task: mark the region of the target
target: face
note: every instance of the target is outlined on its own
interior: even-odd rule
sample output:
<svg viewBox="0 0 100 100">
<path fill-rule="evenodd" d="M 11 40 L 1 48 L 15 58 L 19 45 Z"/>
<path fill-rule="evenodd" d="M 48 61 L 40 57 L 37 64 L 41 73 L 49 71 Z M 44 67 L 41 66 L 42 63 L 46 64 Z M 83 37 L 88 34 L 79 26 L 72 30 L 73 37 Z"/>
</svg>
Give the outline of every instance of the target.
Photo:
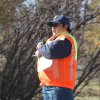
<svg viewBox="0 0 100 100">
<path fill-rule="evenodd" d="M 54 37 L 55 37 L 63 33 L 66 29 L 62 24 L 57 24 L 59 25 L 55 24 L 52 26 L 52 32 Z"/>
</svg>

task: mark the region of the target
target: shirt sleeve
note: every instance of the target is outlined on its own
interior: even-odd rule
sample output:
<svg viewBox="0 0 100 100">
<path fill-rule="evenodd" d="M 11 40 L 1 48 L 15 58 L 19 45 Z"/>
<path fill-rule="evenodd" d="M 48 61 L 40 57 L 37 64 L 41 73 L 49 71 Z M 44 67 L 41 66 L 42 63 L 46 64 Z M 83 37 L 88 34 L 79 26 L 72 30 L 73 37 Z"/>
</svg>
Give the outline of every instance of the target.
<svg viewBox="0 0 100 100">
<path fill-rule="evenodd" d="M 66 38 L 63 40 L 55 40 L 52 42 L 48 44 L 43 45 L 40 49 L 39 47 L 39 53 L 43 56 L 48 59 L 58 59 L 62 58 L 67 57 L 70 55 L 72 46 L 71 42 L 67 39 Z"/>
</svg>

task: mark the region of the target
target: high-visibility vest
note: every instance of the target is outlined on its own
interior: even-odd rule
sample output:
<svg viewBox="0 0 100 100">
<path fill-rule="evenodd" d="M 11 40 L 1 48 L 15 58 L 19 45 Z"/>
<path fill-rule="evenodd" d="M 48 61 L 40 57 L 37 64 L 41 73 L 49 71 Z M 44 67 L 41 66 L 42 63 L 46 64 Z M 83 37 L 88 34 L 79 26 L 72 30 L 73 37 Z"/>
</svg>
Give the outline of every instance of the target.
<svg viewBox="0 0 100 100">
<path fill-rule="evenodd" d="M 41 82 L 41 85 L 44 86 L 56 86 L 69 88 L 73 90 L 73 89 L 75 85 L 76 75 L 77 59 L 77 44 L 75 38 L 70 34 L 63 34 L 61 35 L 55 39 L 58 40 L 62 40 L 66 38 L 70 41 L 72 45 L 71 54 L 67 57 L 59 59 L 53 59 L 51 60 L 50 58 L 50 63 L 47 65 L 46 64 L 47 64 L 46 60 L 48 60 L 49 62 L 49 59 L 43 58 L 42 60 L 38 60 L 38 66 L 37 66 L 38 68 L 42 66 L 42 69 L 45 65 L 46 66 L 49 66 L 45 68 L 44 69 L 38 71 L 38 75 Z M 53 39 L 51 38 L 46 42 L 49 43 L 53 41 Z M 41 62 L 44 63 L 44 65 L 43 67 L 43 64 L 41 64 Z M 62 49 L 61 52 L 63 52 Z"/>
</svg>

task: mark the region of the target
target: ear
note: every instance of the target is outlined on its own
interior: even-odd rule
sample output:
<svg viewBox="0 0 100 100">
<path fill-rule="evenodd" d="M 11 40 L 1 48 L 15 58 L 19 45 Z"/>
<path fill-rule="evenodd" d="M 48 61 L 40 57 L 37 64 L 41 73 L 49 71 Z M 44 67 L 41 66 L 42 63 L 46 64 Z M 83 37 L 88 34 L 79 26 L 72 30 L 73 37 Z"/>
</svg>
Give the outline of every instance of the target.
<svg viewBox="0 0 100 100">
<path fill-rule="evenodd" d="M 68 30 L 68 26 L 66 25 L 64 25 L 65 30 Z"/>
</svg>

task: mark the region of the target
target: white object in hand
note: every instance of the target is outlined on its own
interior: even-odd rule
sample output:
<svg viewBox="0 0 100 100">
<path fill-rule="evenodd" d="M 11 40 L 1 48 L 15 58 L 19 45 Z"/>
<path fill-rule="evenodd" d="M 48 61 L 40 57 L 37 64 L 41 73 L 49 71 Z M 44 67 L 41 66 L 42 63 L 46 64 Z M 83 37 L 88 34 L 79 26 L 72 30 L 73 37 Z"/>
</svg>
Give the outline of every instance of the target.
<svg viewBox="0 0 100 100">
<path fill-rule="evenodd" d="M 36 55 L 32 55 L 32 57 L 36 57 Z"/>
<path fill-rule="evenodd" d="M 47 59 L 44 57 L 40 57 L 39 60 L 38 67 L 37 65 L 37 70 L 38 72 L 43 71 L 43 70 L 48 68 L 51 67 L 53 60 L 49 59 Z"/>
</svg>

